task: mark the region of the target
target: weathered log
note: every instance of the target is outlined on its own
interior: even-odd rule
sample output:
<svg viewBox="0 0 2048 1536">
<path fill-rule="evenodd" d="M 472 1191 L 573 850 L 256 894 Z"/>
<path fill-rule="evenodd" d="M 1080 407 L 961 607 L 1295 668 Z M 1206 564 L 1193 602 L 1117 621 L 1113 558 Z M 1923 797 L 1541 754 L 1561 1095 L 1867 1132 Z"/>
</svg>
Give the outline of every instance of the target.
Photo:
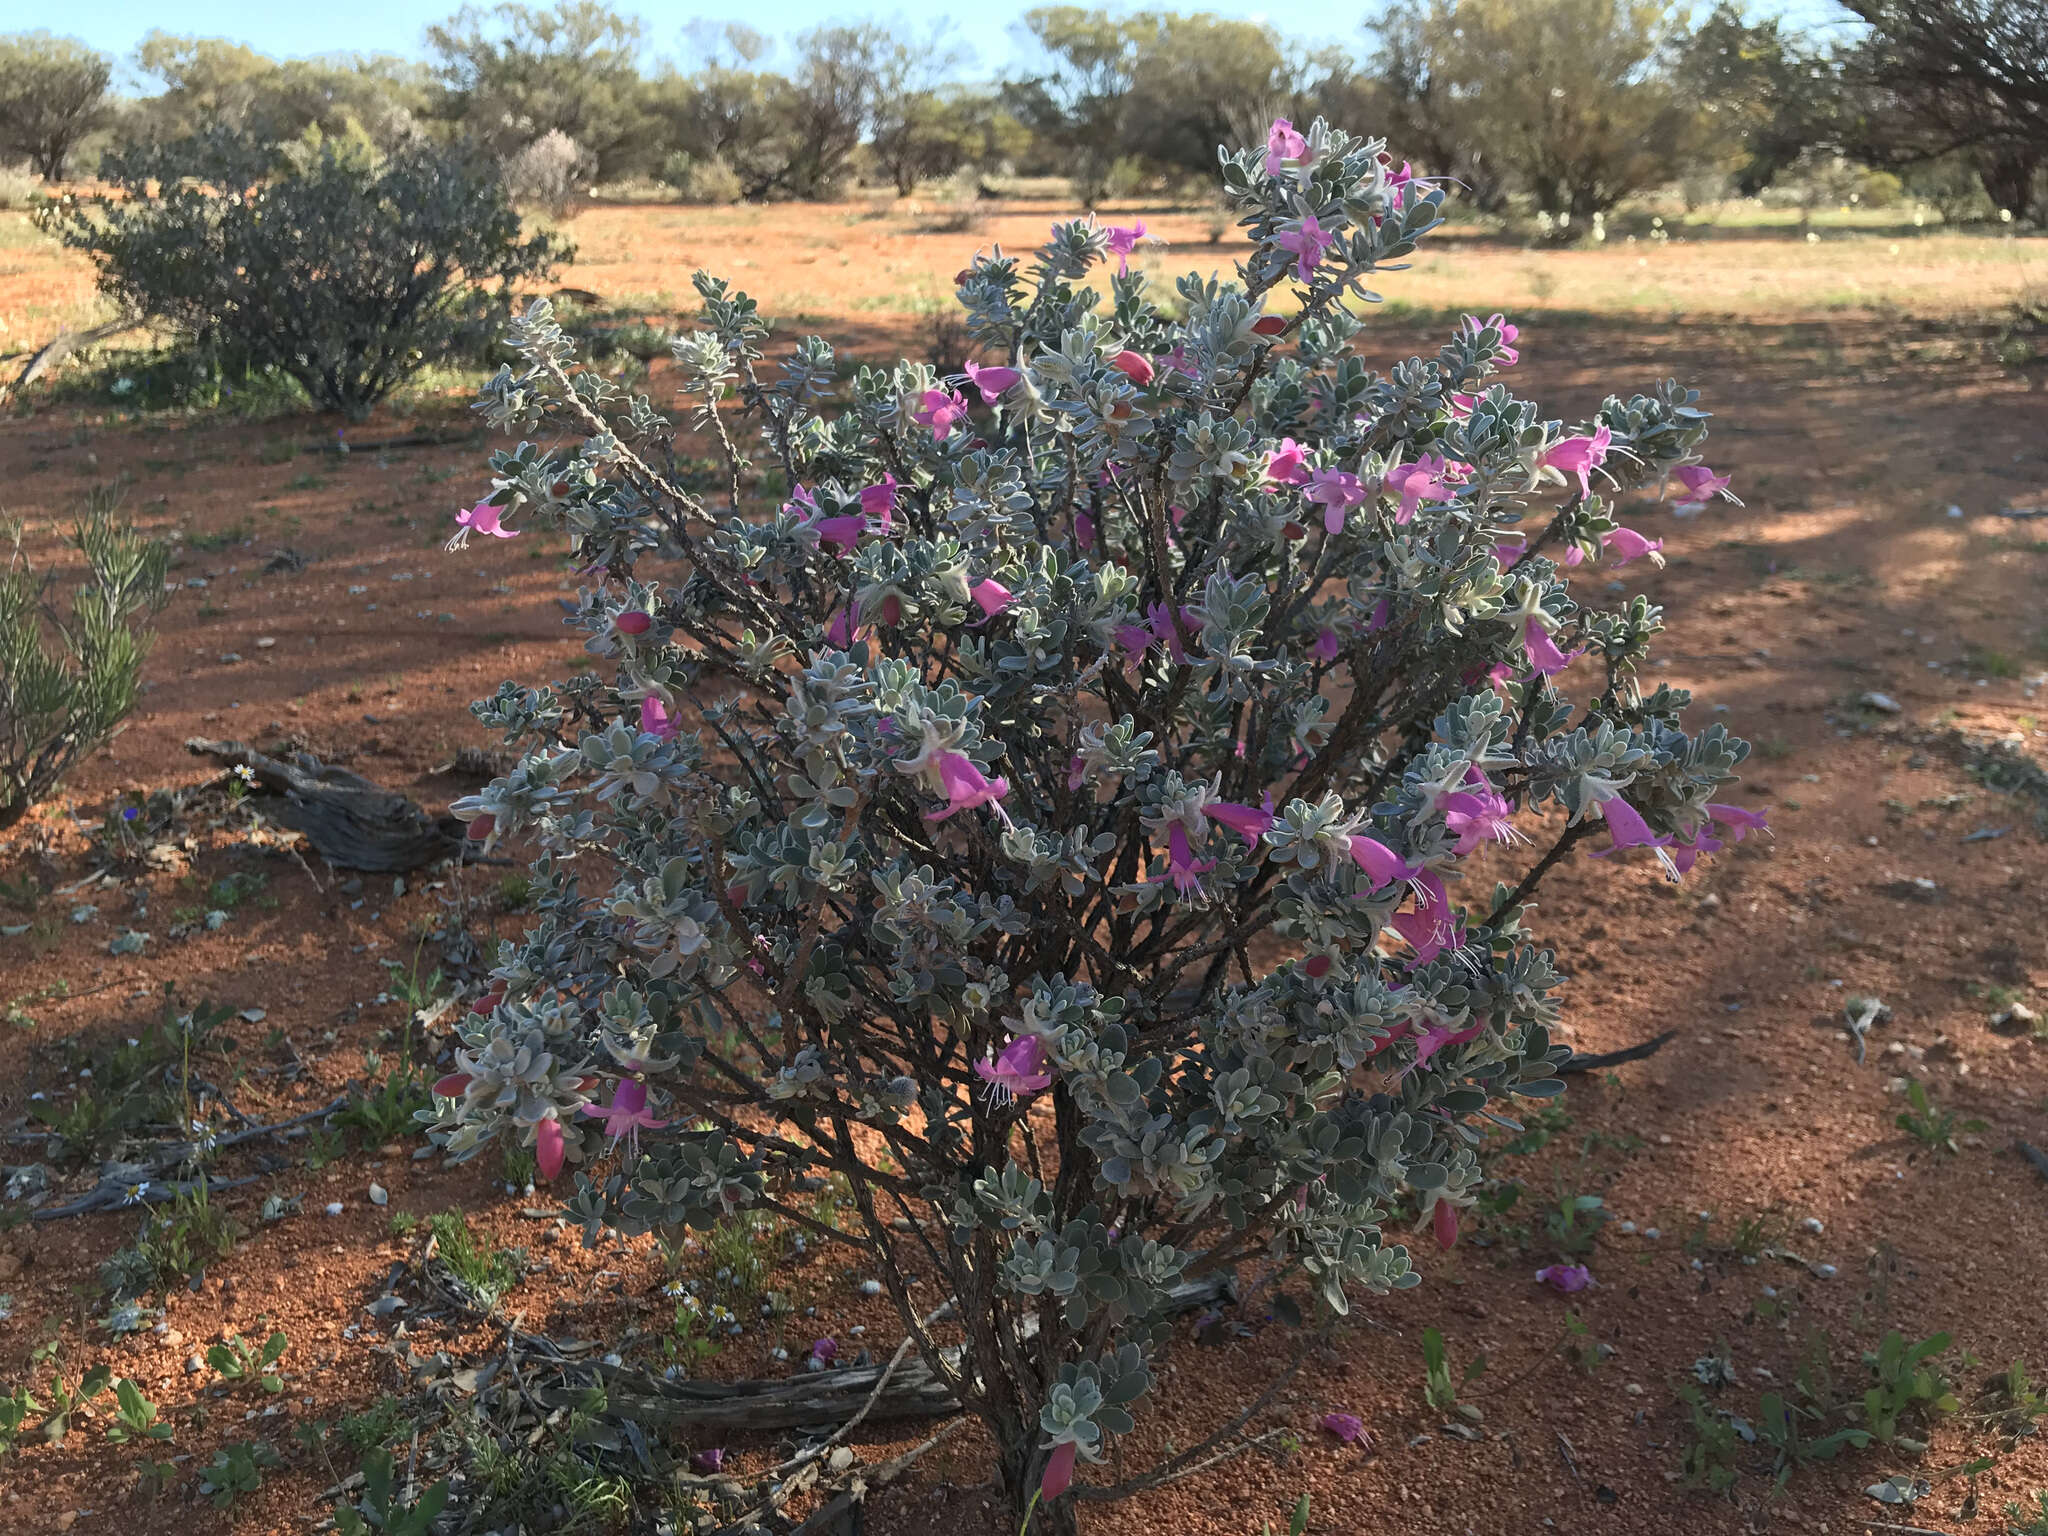
<svg viewBox="0 0 2048 1536">
<path fill-rule="evenodd" d="M 8 390 L 0 391 L 0 400 L 20 392 L 81 348 L 94 344 L 138 327 L 143 322 L 138 318 L 130 316 L 85 329 L 62 333 L 34 354 Z"/>
<path fill-rule="evenodd" d="M 699 1428 L 725 1432 L 784 1429 L 835 1424 L 850 1418 L 867 1403 L 887 1368 L 887 1362 L 773 1379 L 737 1381 L 671 1381 L 635 1367 L 593 1366 L 606 1388 L 605 1418 L 630 1419 L 645 1427 L 668 1429 Z M 963 1411 L 960 1403 L 922 1360 L 912 1358 L 897 1367 L 869 1413 L 870 1420 L 946 1417 Z M 1171 1311 L 1190 1311 L 1234 1294 L 1234 1280 L 1219 1272 L 1175 1287 L 1168 1297 Z M 581 1389 L 542 1388 L 539 1399 L 551 1408 L 582 1403 Z M 1025 1336 L 1035 1333 L 1036 1317 L 1025 1317 Z M 949 1364 L 958 1364 L 958 1346 L 944 1352 Z"/>
<path fill-rule="evenodd" d="M 346 769 L 326 764 L 303 752 L 284 759 L 269 757 L 238 741 L 211 741 L 194 737 L 186 742 L 188 751 L 251 770 L 258 787 L 276 798 L 264 801 L 264 811 L 284 825 L 303 834 L 328 864 L 372 872 L 404 873 L 462 852 L 462 824 L 452 816 L 430 816 L 412 801 Z"/>
</svg>

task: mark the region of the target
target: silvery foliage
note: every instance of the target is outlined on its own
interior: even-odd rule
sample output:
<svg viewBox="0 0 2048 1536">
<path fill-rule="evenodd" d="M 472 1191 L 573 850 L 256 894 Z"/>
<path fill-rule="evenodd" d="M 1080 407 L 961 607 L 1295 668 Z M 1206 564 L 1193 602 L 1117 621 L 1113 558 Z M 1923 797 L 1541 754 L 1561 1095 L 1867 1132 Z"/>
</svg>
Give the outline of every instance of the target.
<svg viewBox="0 0 2048 1536">
<path fill-rule="evenodd" d="M 1594 494 L 1564 496 L 1538 462 L 1568 431 L 1500 382 L 1501 331 L 1465 326 L 1434 356 L 1375 373 L 1353 355 L 1348 307 L 1438 224 L 1441 189 L 1391 180 L 1381 144 L 1315 125 L 1309 168 L 1267 175 L 1261 150 L 1224 156 L 1225 182 L 1256 248 L 1233 280 L 1184 277 L 1171 297 L 1107 266 L 1104 230 L 1066 222 L 1033 256 L 978 255 L 957 284 L 974 341 L 1026 379 L 942 439 L 915 418 L 935 372 L 914 361 L 844 373 L 817 337 L 764 370 L 768 326 L 751 298 L 699 273 L 704 327 L 675 344 L 697 428 L 720 457 L 685 469 L 667 416 L 576 361 L 544 301 L 527 310 L 479 407 L 494 427 L 541 437 L 493 457 L 494 500 L 529 531 L 566 530 L 594 581 L 570 618 L 604 670 L 548 689 L 505 684 L 475 711 L 526 756 L 458 812 L 534 845 L 535 923 L 496 958 L 505 1000 L 464 1025 L 465 1096 L 437 1105 L 435 1135 L 458 1155 L 559 1122 L 587 1234 L 701 1227 L 736 1209 L 776 1209 L 801 1175 L 843 1174 L 871 1255 L 912 1328 L 914 1304 L 890 1253 L 958 1299 L 969 1346 L 959 1371 L 927 1352 L 998 1433 L 1010 1482 L 1063 1441 L 1092 1457 L 1144 1396 L 1173 1286 L 1209 1268 L 1257 1261 L 1341 1314 L 1356 1296 L 1415 1285 L 1407 1249 L 1382 1235 L 1390 1211 L 1471 1203 L 1490 1104 L 1559 1092 L 1554 959 L 1518 922 L 1528 890 L 1461 877 L 1440 802 L 1477 765 L 1554 849 L 1592 831 L 1591 806 L 1623 792 L 1657 829 L 1687 834 L 1747 748 L 1717 727 L 1689 736 L 1683 692 L 1635 684 L 1661 613 L 1641 597 L 1601 612 L 1567 590 L 1563 552 L 1597 553 L 1618 498 L 1695 455 L 1705 418 L 1678 384 L 1600 408 L 1615 445 Z M 1455 498 L 1396 523 L 1396 496 L 1373 494 L 1328 535 L 1321 508 L 1262 472 L 1283 437 L 1367 483 L 1430 451 L 1474 466 Z M 1400 880 L 1375 890 L 1344 850 L 1363 833 L 1453 882 L 1463 941 L 1423 964 L 1384 929 L 1411 894 Z M 1605 669 L 1599 693 L 1576 706 L 1527 666 L 1515 620 L 1534 601 Z M 935 740 L 965 754 L 1009 794 L 940 822 L 929 781 L 898 769 Z M 1338 237 L 1281 334 L 1258 322 L 1296 260 L 1274 237 L 1309 211 Z M 1052 1087 L 1014 1104 L 993 1101 L 970 1069 L 1029 1033 L 1044 1045 Z M 889 473 L 902 483 L 891 528 L 844 556 L 813 529 Z M 630 1073 L 668 1126 L 614 1142 L 582 1108 Z M 1255 846 L 1200 813 L 1213 800 L 1256 806 L 1270 792 L 1277 820 Z M 1119 639 L 1164 601 L 1180 616 L 1139 659 Z M 1166 876 L 1173 829 L 1205 865 L 1186 892 Z M 993 577 L 1015 602 L 987 619 L 968 589 Z M 1161 363 L 1144 388 L 1111 361 L 1128 349 Z M 640 728 L 646 699 L 684 724 L 673 737 Z M 860 630 L 849 647 L 826 637 L 849 603 Z"/>
</svg>

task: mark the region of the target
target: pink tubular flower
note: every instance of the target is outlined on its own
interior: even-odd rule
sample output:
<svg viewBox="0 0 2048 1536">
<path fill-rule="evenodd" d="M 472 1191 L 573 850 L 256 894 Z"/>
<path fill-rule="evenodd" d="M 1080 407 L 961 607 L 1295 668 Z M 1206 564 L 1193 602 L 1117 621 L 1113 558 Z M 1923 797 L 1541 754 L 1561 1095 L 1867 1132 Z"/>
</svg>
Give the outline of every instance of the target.
<svg viewBox="0 0 2048 1536">
<path fill-rule="evenodd" d="M 1304 499 L 1323 505 L 1326 534 L 1334 537 L 1343 529 L 1347 509 L 1364 502 L 1369 495 L 1358 475 L 1333 469 L 1315 471 L 1310 476 Z"/>
<path fill-rule="evenodd" d="M 1730 477 L 1717 475 L 1707 466 L 1684 466 L 1673 471 L 1671 476 L 1682 488 L 1682 494 L 1673 509 L 1676 515 L 1689 516 L 1700 511 L 1717 495 L 1731 500 L 1735 499 L 1729 491 Z"/>
<path fill-rule="evenodd" d="M 1287 119 L 1277 119 L 1270 125 L 1266 148 L 1265 169 L 1268 176 L 1279 177 L 1286 161 L 1292 160 L 1300 164 L 1307 151 L 1306 140 Z"/>
<path fill-rule="evenodd" d="M 678 723 L 657 695 L 649 694 L 641 700 L 640 715 L 640 730 L 664 740 L 672 739 L 678 734 Z"/>
<path fill-rule="evenodd" d="M 1341 652 L 1341 642 L 1334 628 L 1324 625 L 1318 631 L 1316 639 L 1309 648 L 1309 654 L 1322 663 L 1326 665 L 1336 660 Z"/>
<path fill-rule="evenodd" d="M 1495 329 L 1500 334 L 1499 365 L 1503 367 L 1514 366 L 1519 360 L 1519 352 L 1513 345 L 1519 334 L 1518 327 L 1506 321 L 1502 315 L 1496 313 L 1483 322 L 1471 315 L 1465 316 L 1462 323 L 1466 333 L 1475 336 L 1488 328 Z"/>
<path fill-rule="evenodd" d="M 1596 1284 L 1587 1266 L 1575 1264 L 1571 1265 L 1553 1264 L 1538 1270 L 1535 1275 L 1537 1282 L 1548 1284 L 1561 1293 L 1576 1294 Z"/>
<path fill-rule="evenodd" d="M 1752 831 L 1767 831 L 1767 813 L 1725 804 L 1709 803 L 1705 808 L 1710 818 L 1727 828 L 1727 840 L 1740 843 Z"/>
<path fill-rule="evenodd" d="M 914 421 L 931 429 L 936 439 L 943 441 L 950 435 L 955 425 L 968 415 L 968 406 L 965 398 L 956 391 L 932 387 L 921 394 L 919 407 L 913 414 Z"/>
<path fill-rule="evenodd" d="M 1128 259 L 1139 243 L 1147 238 L 1147 230 L 1143 221 L 1138 219 L 1133 226 L 1109 226 L 1106 231 L 1109 252 L 1119 257 L 1119 274 L 1128 273 Z"/>
<path fill-rule="evenodd" d="M 833 545 L 850 554 L 868 527 L 868 520 L 865 514 L 847 514 L 819 520 L 811 525 L 818 536 L 821 545 Z"/>
<path fill-rule="evenodd" d="M 1208 819 L 1238 833 L 1245 841 L 1248 848 L 1255 847 L 1275 820 L 1271 796 L 1268 792 L 1261 809 L 1230 802 L 1213 801 L 1203 806 L 1203 814 Z"/>
<path fill-rule="evenodd" d="M 1434 1237 L 1440 1249 L 1447 1251 L 1455 1246 L 1459 1231 L 1458 1209 L 1447 1200 L 1439 1198 L 1432 1209 L 1432 1224 Z"/>
<path fill-rule="evenodd" d="M 970 596 L 988 618 L 994 618 L 1014 603 L 1014 593 L 991 577 L 970 588 Z"/>
<path fill-rule="evenodd" d="M 859 501 L 863 511 L 867 516 L 877 521 L 882 532 L 887 533 L 892 527 L 892 512 L 898 484 L 892 474 L 885 473 L 881 481 L 863 488 L 859 494 Z"/>
<path fill-rule="evenodd" d="M 1450 403 L 1450 414 L 1454 420 L 1463 421 L 1469 420 L 1478 401 L 1478 397 L 1474 394 L 1453 392 L 1449 397 Z"/>
<path fill-rule="evenodd" d="M 1671 838 L 1653 833 L 1639 811 L 1624 800 L 1616 796 L 1600 803 L 1600 813 L 1610 832 L 1611 844 L 1608 849 L 1593 852 L 1592 857 L 1605 857 L 1635 847 L 1651 847 L 1661 851 L 1669 845 Z"/>
<path fill-rule="evenodd" d="M 1553 676 L 1565 670 L 1581 652 L 1562 653 L 1551 638 L 1549 631 L 1538 618 L 1531 617 L 1524 622 L 1522 640 L 1530 664 L 1537 672 L 1546 677 Z"/>
<path fill-rule="evenodd" d="M 1131 624 L 1117 626 L 1114 636 L 1116 642 L 1127 652 L 1126 672 L 1135 672 L 1142 663 L 1147 652 L 1155 641 L 1150 629 Z"/>
<path fill-rule="evenodd" d="M 943 750 L 934 754 L 934 761 L 949 803 L 943 810 L 926 813 L 925 819 L 934 822 L 942 821 L 961 811 L 985 804 L 993 804 L 1008 794 L 1010 787 L 1006 778 L 988 779 L 971 758 L 957 751 Z"/>
<path fill-rule="evenodd" d="M 506 510 L 485 500 L 468 509 L 455 513 L 456 532 L 448 542 L 447 548 L 451 550 L 464 548 L 471 533 L 508 540 L 520 536 L 518 531 L 504 529 L 501 522 Z"/>
<path fill-rule="evenodd" d="M 550 1117 L 540 1121 L 536 1127 L 535 1147 L 537 1170 L 542 1181 L 552 1181 L 561 1171 L 565 1160 L 566 1146 L 563 1130 L 556 1118 Z"/>
<path fill-rule="evenodd" d="M 1265 472 L 1268 482 L 1301 486 L 1311 478 L 1305 463 L 1306 449 L 1290 437 L 1282 439 L 1280 446 L 1269 455 Z"/>
<path fill-rule="evenodd" d="M 1168 836 L 1169 853 L 1168 860 L 1169 878 L 1181 896 L 1201 899 L 1205 894 L 1199 877 L 1215 867 L 1215 860 L 1196 860 L 1193 856 L 1184 825 L 1176 820 L 1170 826 Z"/>
<path fill-rule="evenodd" d="M 1485 1026 L 1482 1020 L 1461 1031 L 1452 1031 L 1442 1026 L 1434 1026 L 1424 1031 L 1416 1040 L 1416 1056 L 1408 1071 L 1424 1068 L 1438 1051 L 1447 1046 L 1463 1044 L 1476 1037 Z"/>
<path fill-rule="evenodd" d="M 710 1472 L 722 1471 L 726 1453 L 723 1447 L 708 1449 L 693 1455 L 691 1464 L 700 1470 Z"/>
<path fill-rule="evenodd" d="M 1389 926 L 1412 947 L 1415 953 L 1414 965 L 1425 965 L 1445 949 L 1461 943 L 1459 926 L 1454 922 L 1442 881 L 1434 872 L 1425 870 L 1411 877 L 1418 890 L 1417 906 L 1413 912 L 1398 914 L 1389 920 Z"/>
<path fill-rule="evenodd" d="M 810 1350 L 810 1357 L 828 1365 L 837 1360 L 838 1347 L 835 1339 L 829 1336 L 815 1340 Z"/>
<path fill-rule="evenodd" d="M 1465 857 L 1486 841 L 1512 842 L 1516 835 L 1511 824 L 1512 808 L 1475 766 L 1467 777 L 1470 788 L 1446 795 L 1441 803 L 1447 830 L 1456 835 L 1455 855 Z"/>
<path fill-rule="evenodd" d="M 988 1084 L 991 1102 L 1004 1104 L 1044 1089 L 1051 1084 L 1050 1061 L 1042 1041 L 1037 1035 L 1023 1035 L 1016 1039 L 991 1061 L 986 1058 L 975 1063 L 973 1071 Z"/>
<path fill-rule="evenodd" d="M 1156 372 L 1152 362 L 1141 354 L 1126 348 L 1110 358 L 1111 365 L 1126 375 L 1134 385 L 1142 388 L 1152 382 Z"/>
<path fill-rule="evenodd" d="M 1663 540 L 1649 540 L 1635 530 L 1619 526 L 1605 538 L 1605 551 L 1615 556 L 1613 563 L 1617 567 L 1646 554 L 1661 566 L 1663 562 L 1660 552 L 1665 544 Z"/>
<path fill-rule="evenodd" d="M 827 628 L 826 637 L 827 643 L 841 650 L 851 650 L 855 637 L 851 608 L 850 604 L 840 608 Z"/>
<path fill-rule="evenodd" d="M 1059 1498 L 1070 1487 L 1078 1446 L 1070 1440 L 1055 1447 L 1051 1453 L 1042 1475 L 1040 1497 L 1049 1503 Z"/>
<path fill-rule="evenodd" d="M 1353 860 L 1370 881 L 1372 890 L 1380 889 L 1396 880 L 1407 878 L 1411 873 L 1410 867 L 1392 850 L 1374 838 L 1362 835 L 1352 835 L 1349 840 L 1349 850 Z"/>
<path fill-rule="evenodd" d="M 1611 445 L 1612 433 L 1603 423 L 1592 436 L 1577 436 L 1564 439 L 1546 451 L 1541 460 L 1543 466 L 1577 478 L 1583 496 L 1590 495 L 1590 472 L 1603 463 Z"/>
<path fill-rule="evenodd" d="M 1079 790 L 1086 781 L 1087 773 L 1087 760 L 1083 755 L 1076 753 L 1070 757 L 1067 776 L 1067 786 L 1070 791 Z"/>
<path fill-rule="evenodd" d="M 1442 501 L 1451 499 L 1455 494 L 1454 483 L 1470 473 L 1470 466 L 1435 454 L 1424 454 L 1412 464 L 1397 465 L 1385 474 L 1383 488 L 1401 497 L 1395 520 L 1398 525 L 1405 525 L 1411 520 L 1423 500 Z"/>
<path fill-rule="evenodd" d="M 1337 238 L 1334 233 L 1324 231 L 1315 216 L 1305 215 L 1292 227 L 1284 229 L 1273 238 L 1277 247 L 1297 256 L 1296 275 L 1301 282 L 1312 281 L 1314 269 Z"/>
<path fill-rule="evenodd" d="M 985 403 L 992 404 L 1020 382 L 1022 375 L 1019 370 L 1005 366 L 981 366 L 970 360 L 964 364 L 964 370 L 971 383 L 978 389 Z"/>
<path fill-rule="evenodd" d="M 582 1107 L 582 1113 L 586 1116 L 602 1119 L 605 1123 L 605 1134 L 613 1140 L 636 1132 L 640 1129 L 661 1129 L 670 1122 L 654 1118 L 647 1110 L 647 1093 L 644 1084 L 629 1078 L 621 1078 L 616 1084 L 610 1105 L 603 1108 L 587 1104 Z"/>
<path fill-rule="evenodd" d="M 646 633 L 652 626 L 652 616 L 641 610 L 628 610 L 618 615 L 614 621 L 614 627 L 622 634 L 636 637 Z"/>
<path fill-rule="evenodd" d="M 1363 1420 L 1357 1415 L 1340 1411 L 1327 1413 L 1319 1421 L 1321 1428 L 1346 1444 L 1355 1443 L 1364 1436 Z"/>
<path fill-rule="evenodd" d="M 1097 531 L 1094 518 L 1086 511 L 1076 510 L 1073 520 L 1073 531 L 1076 544 L 1083 549 L 1092 549 L 1096 543 Z"/>
<path fill-rule="evenodd" d="M 1689 873 L 1699 858 L 1719 851 L 1724 845 L 1723 841 L 1701 830 L 1691 842 L 1672 841 L 1662 853 L 1668 860 L 1673 873 L 1679 876 Z"/>
<path fill-rule="evenodd" d="M 1153 603 L 1146 612 L 1151 632 L 1166 648 L 1172 659 L 1178 664 L 1185 664 L 1188 659 L 1180 636 L 1183 631 L 1191 637 L 1201 629 L 1200 616 L 1192 608 L 1184 607 L 1180 610 L 1178 630 L 1176 628 L 1171 611 L 1166 603 Z"/>
</svg>

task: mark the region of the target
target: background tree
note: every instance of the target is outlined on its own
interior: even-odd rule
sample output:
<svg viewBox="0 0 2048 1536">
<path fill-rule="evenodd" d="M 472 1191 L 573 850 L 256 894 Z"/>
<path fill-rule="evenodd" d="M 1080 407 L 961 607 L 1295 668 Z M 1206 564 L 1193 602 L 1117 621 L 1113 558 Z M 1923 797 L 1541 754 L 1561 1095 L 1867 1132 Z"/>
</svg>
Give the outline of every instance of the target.
<svg viewBox="0 0 2048 1536">
<path fill-rule="evenodd" d="M 385 151 L 419 135 L 432 101 L 433 77 L 425 65 L 387 55 L 275 60 L 227 39 L 182 36 L 152 30 L 135 51 L 137 70 L 164 83 L 158 95 L 127 106 L 119 134 L 124 143 L 168 143 L 227 126 L 269 143 L 359 138 Z"/>
<path fill-rule="evenodd" d="M 1421 71 L 1460 145 L 1488 145 L 1543 212 L 1583 222 L 1629 196 L 1670 180 L 1696 150 L 1695 115 L 1669 70 L 1684 35 L 1680 13 L 1662 0 L 1429 0 L 1411 40 L 1422 50 Z"/>
<path fill-rule="evenodd" d="M 62 180 L 71 150 L 104 120 L 112 63 L 103 55 L 74 40 L 39 31 L 0 37 L 0 149 L 27 157 L 33 170 L 47 181 Z"/>
<path fill-rule="evenodd" d="M 636 167 L 651 152 L 638 59 L 644 39 L 644 25 L 594 0 L 560 0 L 550 9 L 509 1 L 492 7 L 467 6 L 427 31 L 427 44 L 436 57 L 445 114 L 502 159 L 557 129 L 595 158 L 598 179 L 610 179 Z"/>
<path fill-rule="evenodd" d="M 545 235 L 525 239 L 495 163 L 422 142 L 378 158 L 329 142 L 300 166 L 280 165 L 274 143 L 222 126 L 199 138 L 110 153 L 100 171 L 120 194 L 68 203 L 45 221 L 67 244 L 93 254 L 102 291 L 124 310 L 168 323 L 203 354 L 247 368 L 273 368 L 297 382 L 317 405 L 357 418 L 427 364 L 481 349 L 505 311 L 512 284 L 545 274 L 564 250 Z"/>
<path fill-rule="evenodd" d="M 1681 89 L 1696 110 L 1702 148 L 1710 148 L 1743 196 L 1758 195 L 1814 145 L 1834 145 L 1839 132 L 1840 82 L 1834 60 L 1774 16 L 1751 21 L 1732 0 L 1722 0 L 1685 41 L 1676 73 Z"/>
<path fill-rule="evenodd" d="M 1475 138 L 1445 68 L 1454 42 L 1454 26 L 1444 5 L 1428 6 L 1417 0 L 1399 0 L 1370 29 L 1379 42 L 1373 77 L 1377 113 L 1372 120 L 1384 121 L 1391 141 L 1400 143 L 1421 169 L 1433 175 L 1450 178 L 1454 189 L 1486 213 L 1501 213 L 1508 205 L 1506 169 L 1492 146 Z"/>
<path fill-rule="evenodd" d="M 1968 154 L 1995 205 L 2023 214 L 2035 206 L 2034 177 L 2048 155 L 2048 0 L 1842 0 L 1868 30 L 1844 58 L 1848 80 L 1868 94 L 1851 144 L 1857 153 L 1879 163 L 1911 163 L 1959 151 Z"/>
<path fill-rule="evenodd" d="M 796 41 L 797 59 L 779 103 L 789 138 L 789 155 L 776 190 L 797 199 L 821 199 L 836 193 L 872 121 L 884 72 L 899 45 L 889 30 L 872 24 L 823 26 L 802 34 Z"/>
<path fill-rule="evenodd" d="M 1008 82 L 1004 90 L 1012 110 L 1056 155 L 1056 162 L 1072 178 L 1078 198 L 1088 206 L 1100 200 L 1111 167 L 1125 152 L 1126 128 L 1136 84 L 1142 28 L 1139 20 L 1073 6 L 1036 7 L 1024 17 L 1025 26 L 1046 57 L 1040 72 Z"/>
<path fill-rule="evenodd" d="M 880 46 L 870 107 L 869 145 L 878 167 L 888 176 L 900 194 L 908 195 L 922 179 L 950 174 L 969 158 L 974 142 L 969 130 L 972 99 L 966 92 L 947 89 L 947 81 L 964 63 L 966 54 L 937 31 L 921 43 L 892 36 Z"/>
</svg>

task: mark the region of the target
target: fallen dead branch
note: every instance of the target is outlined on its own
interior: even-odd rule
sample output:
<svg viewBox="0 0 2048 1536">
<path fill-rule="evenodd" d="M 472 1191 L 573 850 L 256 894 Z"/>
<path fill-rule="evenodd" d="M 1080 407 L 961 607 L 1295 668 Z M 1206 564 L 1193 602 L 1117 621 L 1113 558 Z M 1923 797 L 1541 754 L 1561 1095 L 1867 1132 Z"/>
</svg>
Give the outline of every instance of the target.
<svg viewBox="0 0 2048 1536">
<path fill-rule="evenodd" d="M 330 865 L 374 872 L 404 873 L 459 854 L 464 849 L 460 823 L 449 816 L 432 817 L 409 799 L 344 768 L 324 763 L 304 752 L 287 759 L 273 758 L 238 741 L 187 740 L 187 751 L 251 771 L 259 788 L 274 797 L 262 803 L 265 813 L 304 836 Z"/>
<path fill-rule="evenodd" d="M 35 353 L 11 385 L 0 389 L 0 402 L 25 389 L 80 349 L 135 329 L 143 323 L 139 317 L 125 316 L 98 326 L 62 333 Z"/>
</svg>

